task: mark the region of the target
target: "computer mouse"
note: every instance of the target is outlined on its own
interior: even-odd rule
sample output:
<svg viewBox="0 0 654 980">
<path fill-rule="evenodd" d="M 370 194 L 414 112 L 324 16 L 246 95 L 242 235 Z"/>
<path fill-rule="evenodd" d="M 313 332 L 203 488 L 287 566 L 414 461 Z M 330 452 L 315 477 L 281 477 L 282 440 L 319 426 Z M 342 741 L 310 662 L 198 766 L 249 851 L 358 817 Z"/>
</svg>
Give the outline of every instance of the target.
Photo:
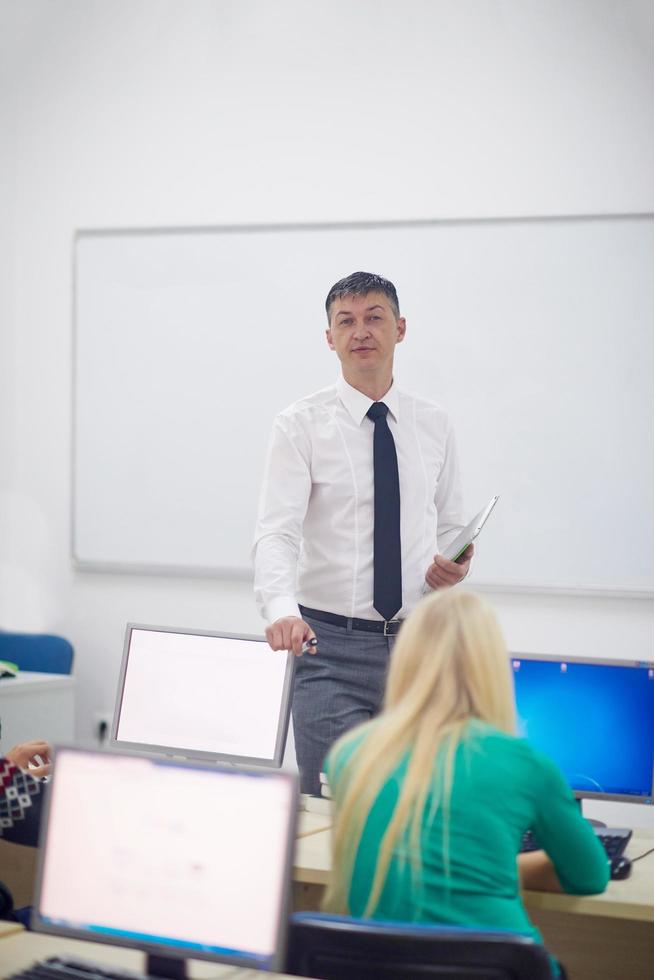
<svg viewBox="0 0 654 980">
<path fill-rule="evenodd" d="M 624 855 L 613 858 L 610 863 L 610 876 L 612 880 L 622 880 L 627 878 L 630 876 L 632 868 L 632 863 L 630 859 Z"/>
</svg>

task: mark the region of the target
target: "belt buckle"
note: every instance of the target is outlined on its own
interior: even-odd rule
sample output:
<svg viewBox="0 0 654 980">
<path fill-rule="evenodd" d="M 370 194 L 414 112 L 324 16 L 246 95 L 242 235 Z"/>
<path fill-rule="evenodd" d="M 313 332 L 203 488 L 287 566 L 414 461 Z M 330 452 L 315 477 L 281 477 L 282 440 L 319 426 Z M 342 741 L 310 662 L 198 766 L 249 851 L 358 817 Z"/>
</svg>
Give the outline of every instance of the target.
<svg viewBox="0 0 654 980">
<path fill-rule="evenodd" d="M 389 632 L 388 629 L 389 626 L 395 627 L 395 626 L 399 627 L 400 621 L 396 619 L 393 619 L 389 621 L 384 620 L 383 625 L 383 636 L 391 636 L 396 635 L 396 630 Z"/>
</svg>

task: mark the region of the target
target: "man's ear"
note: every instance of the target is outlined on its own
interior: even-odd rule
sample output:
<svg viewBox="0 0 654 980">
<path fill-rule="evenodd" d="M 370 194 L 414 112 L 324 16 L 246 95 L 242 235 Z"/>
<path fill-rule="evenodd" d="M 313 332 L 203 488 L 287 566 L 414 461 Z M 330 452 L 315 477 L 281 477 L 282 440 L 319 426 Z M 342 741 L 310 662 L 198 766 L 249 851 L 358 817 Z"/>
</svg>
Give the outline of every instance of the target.
<svg viewBox="0 0 654 980">
<path fill-rule="evenodd" d="M 397 331 L 398 329 L 397 338 L 397 343 L 402 342 L 405 336 L 406 332 L 406 321 L 404 317 L 399 317 L 397 320 Z"/>
<path fill-rule="evenodd" d="M 330 349 L 333 350 L 335 349 L 334 346 L 331 333 L 331 327 L 328 327 L 325 332 L 327 343 Z"/>
</svg>

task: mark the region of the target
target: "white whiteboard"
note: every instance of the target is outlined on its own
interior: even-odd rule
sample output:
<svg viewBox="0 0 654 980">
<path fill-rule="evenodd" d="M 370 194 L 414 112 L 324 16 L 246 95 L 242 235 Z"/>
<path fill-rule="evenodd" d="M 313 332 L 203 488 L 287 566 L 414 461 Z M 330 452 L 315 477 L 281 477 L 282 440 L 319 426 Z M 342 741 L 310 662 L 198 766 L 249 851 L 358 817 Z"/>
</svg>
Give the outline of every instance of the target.
<svg viewBox="0 0 654 980">
<path fill-rule="evenodd" d="M 473 581 L 503 588 L 654 592 L 654 438 L 654 216 L 612 218 L 109 232 L 79 232 L 75 247 L 75 378 L 73 554 L 82 567 L 247 575 L 261 473 L 273 416 L 288 403 L 335 380 L 339 365 L 324 341 L 324 297 L 333 282 L 356 269 L 378 272 L 395 281 L 408 325 L 406 341 L 396 350 L 397 383 L 444 405 L 456 423 L 469 517 L 498 492 L 501 499 L 479 542 Z"/>
</svg>

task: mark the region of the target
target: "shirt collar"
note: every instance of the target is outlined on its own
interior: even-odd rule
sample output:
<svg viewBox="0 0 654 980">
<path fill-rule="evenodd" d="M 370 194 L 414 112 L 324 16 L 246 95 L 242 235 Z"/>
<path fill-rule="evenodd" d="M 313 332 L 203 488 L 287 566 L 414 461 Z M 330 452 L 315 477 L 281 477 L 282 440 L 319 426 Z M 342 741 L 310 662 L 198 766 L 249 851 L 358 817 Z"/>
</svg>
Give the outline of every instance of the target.
<svg viewBox="0 0 654 980">
<path fill-rule="evenodd" d="M 373 403 L 372 399 L 347 383 L 341 374 L 337 381 L 337 392 L 339 397 L 356 424 L 360 425 L 368 410 Z M 386 404 L 395 421 L 399 421 L 399 390 L 393 380 L 390 388 L 381 400 Z"/>
</svg>

